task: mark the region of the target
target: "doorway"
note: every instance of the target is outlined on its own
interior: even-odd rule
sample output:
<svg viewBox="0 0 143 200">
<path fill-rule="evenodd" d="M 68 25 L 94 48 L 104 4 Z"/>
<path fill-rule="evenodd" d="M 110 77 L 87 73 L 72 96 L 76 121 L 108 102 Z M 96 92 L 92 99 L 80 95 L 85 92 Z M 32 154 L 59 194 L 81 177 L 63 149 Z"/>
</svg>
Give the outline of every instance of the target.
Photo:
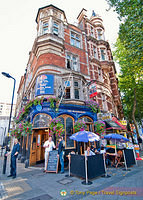
<svg viewBox="0 0 143 200">
<path fill-rule="evenodd" d="M 39 130 L 33 130 L 31 141 L 30 159 L 30 165 L 35 165 L 36 163 L 43 162 L 44 160 L 44 156 L 45 150 L 43 146 L 46 140 L 48 140 L 49 136 L 49 129 L 39 129 L 41 130 L 37 129 Z"/>
</svg>

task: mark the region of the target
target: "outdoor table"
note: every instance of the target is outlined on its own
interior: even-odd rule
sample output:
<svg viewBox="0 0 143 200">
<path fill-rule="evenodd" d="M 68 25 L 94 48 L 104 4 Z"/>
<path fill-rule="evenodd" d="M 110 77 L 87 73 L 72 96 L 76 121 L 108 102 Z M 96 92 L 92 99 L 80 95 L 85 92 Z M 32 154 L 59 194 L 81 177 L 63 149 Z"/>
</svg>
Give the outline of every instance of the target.
<svg viewBox="0 0 143 200">
<path fill-rule="evenodd" d="M 116 158 L 118 154 L 112 153 L 110 153 L 106 152 L 106 154 L 110 156 L 112 160 L 111 163 L 112 161 L 111 167 L 114 163 L 115 165 L 116 159 Z"/>
</svg>

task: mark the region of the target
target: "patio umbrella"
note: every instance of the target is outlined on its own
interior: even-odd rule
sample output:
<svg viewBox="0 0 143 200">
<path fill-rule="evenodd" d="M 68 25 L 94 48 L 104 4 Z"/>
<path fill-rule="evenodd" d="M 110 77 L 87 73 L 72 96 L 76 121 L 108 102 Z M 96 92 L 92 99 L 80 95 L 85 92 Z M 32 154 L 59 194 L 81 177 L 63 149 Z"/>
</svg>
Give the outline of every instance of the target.
<svg viewBox="0 0 143 200">
<path fill-rule="evenodd" d="M 115 146 L 116 146 L 116 142 L 120 142 L 125 143 L 129 141 L 130 140 L 125 137 L 121 135 L 117 134 L 109 134 L 105 136 L 104 135 L 104 139 L 115 141 Z M 116 152 L 116 147 L 115 149 Z"/>
<path fill-rule="evenodd" d="M 96 134 L 92 132 L 87 131 L 83 130 L 85 131 L 80 131 L 76 133 L 74 133 L 71 137 L 70 135 L 70 139 L 80 142 L 84 142 L 84 150 L 85 148 L 85 142 L 91 141 L 89 142 L 98 141 L 99 141 L 100 137 Z M 85 156 L 85 167 L 86 177 L 86 181 L 81 182 L 84 184 L 90 184 L 92 183 L 88 181 L 87 170 L 87 156 Z"/>
<path fill-rule="evenodd" d="M 70 139 L 72 139 L 79 142 L 86 142 L 91 141 L 89 142 L 98 141 L 100 140 L 100 137 L 96 134 L 92 132 L 86 131 L 80 131 L 76 133 L 74 133 L 71 137 L 70 135 Z"/>
</svg>

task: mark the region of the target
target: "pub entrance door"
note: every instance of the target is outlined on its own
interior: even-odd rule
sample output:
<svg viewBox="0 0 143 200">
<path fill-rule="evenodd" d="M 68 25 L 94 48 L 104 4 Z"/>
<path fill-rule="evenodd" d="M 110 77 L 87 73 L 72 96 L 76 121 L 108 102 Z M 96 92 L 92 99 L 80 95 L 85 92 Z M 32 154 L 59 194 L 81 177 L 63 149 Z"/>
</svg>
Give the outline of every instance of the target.
<svg viewBox="0 0 143 200">
<path fill-rule="evenodd" d="M 33 130 L 32 138 L 31 139 L 31 143 L 30 158 L 30 165 L 35 165 L 36 163 L 44 161 L 44 156 L 45 150 L 43 146 L 45 141 L 48 140 L 49 136 L 49 129 L 39 129 L 41 130 L 37 129 L 39 130 Z"/>
</svg>

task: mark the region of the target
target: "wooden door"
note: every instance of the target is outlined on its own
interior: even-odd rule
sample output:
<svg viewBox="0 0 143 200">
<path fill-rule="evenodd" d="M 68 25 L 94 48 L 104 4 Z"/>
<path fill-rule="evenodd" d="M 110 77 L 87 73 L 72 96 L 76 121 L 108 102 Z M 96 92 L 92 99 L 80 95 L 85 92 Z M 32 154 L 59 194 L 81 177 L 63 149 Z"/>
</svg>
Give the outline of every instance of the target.
<svg viewBox="0 0 143 200">
<path fill-rule="evenodd" d="M 43 146 L 46 140 L 48 140 L 49 136 L 49 129 L 47 133 L 47 131 L 45 132 L 44 130 L 41 136 L 41 160 L 44 160 L 45 156 L 44 158 L 45 152 L 45 148 Z"/>
<path fill-rule="evenodd" d="M 30 165 L 32 165 L 36 164 L 36 135 L 33 131 L 31 141 L 31 143 L 30 157 Z"/>
<path fill-rule="evenodd" d="M 41 160 L 41 131 L 39 130 L 36 136 L 36 162 Z"/>
</svg>

